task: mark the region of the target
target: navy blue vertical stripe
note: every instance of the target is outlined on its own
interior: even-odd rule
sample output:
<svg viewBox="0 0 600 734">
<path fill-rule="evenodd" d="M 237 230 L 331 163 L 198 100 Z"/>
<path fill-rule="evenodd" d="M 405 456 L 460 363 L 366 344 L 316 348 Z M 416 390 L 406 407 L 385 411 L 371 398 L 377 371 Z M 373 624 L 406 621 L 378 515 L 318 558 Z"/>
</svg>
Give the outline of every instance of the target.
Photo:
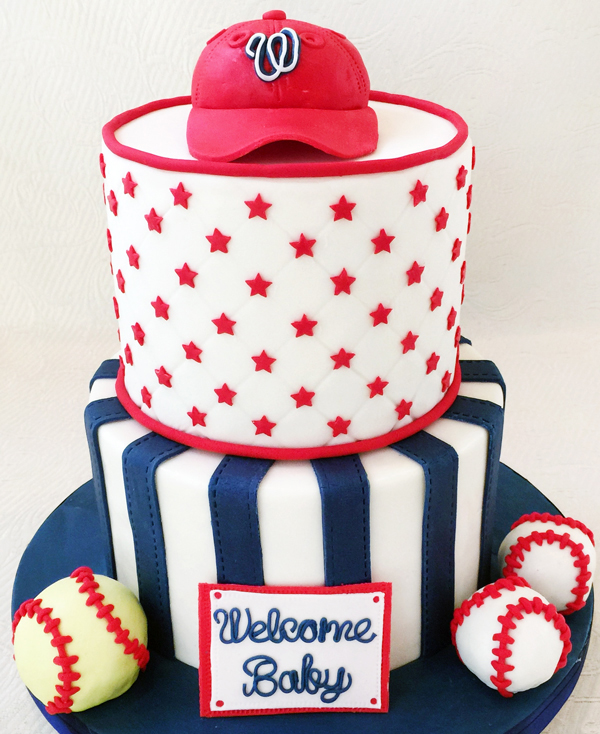
<svg viewBox="0 0 600 734">
<path fill-rule="evenodd" d="M 459 395 L 443 417 L 482 426 L 488 433 L 488 452 L 483 500 L 478 587 L 480 588 L 488 583 L 490 579 L 490 568 L 492 545 L 493 522 L 496 503 L 500 453 L 502 438 L 504 412 L 501 407 L 491 402 Z"/>
<path fill-rule="evenodd" d="M 370 489 L 367 476 L 358 454 L 340 457 L 316 459 L 311 462 L 317 478 L 321 494 L 323 534 L 325 566 L 325 586 L 331 586 L 364 583 L 371 582 L 370 539 Z"/>
<path fill-rule="evenodd" d="M 497 384 L 501 387 L 505 403 L 506 399 L 506 387 L 501 373 L 493 362 L 486 360 L 461 360 L 460 365 L 462 378 L 462 382 L 491 383 Z"/>
<path fill-rule="evenodd" d="M 129 415 L 116 397 L 98 400 L 90 403 L 85 407 L 84 418 L 87 438 L 91 461 L 95 493 L 97 502 L 101 529 L 106 547 L 110 549 L 107 574 L 116 579 L 116 570 L 108 505 L 107 500 L 104 474 L 98 439 L 98 432 L 101 426 L 108 423 L 130 419 Z"/>
<path fill-rule="evenodd" d="M 93 376 L 90 382 L 89 387 L 90 391 L 96 379 L 111 379 L 116 380 L 120 365 L 119 359 L 104 360 Z"/>
<path fill-rule="evenodd" d="M 421 596 L 421 656 L 433 655 L 450 642 L 449 622 L 453 616 L 455 589 L 455 538 L 458 478 L 458 455 L 451 446 L 426 432 L 422 431 L 389 447 L 419 463 L 423 468 L 425 479 L 425 501 L 423 515 Z"/>
<path fill-rule="evenodd" d="M 209 495 L 217 568 L 217 579 L 219 583 L 226 583 L 249 585 L 264 585 L 264 579 L 257 504 L 257 494 L 260 483 L 274 461 L 234 456 L 225 456 L 215 471 L 209 483 Z"/>
<path fill-rule="evenodd" d="M 155 479 L 156 470 L 161 463 L 188 450 L 188 448 L 154 433 L 149 433 L 127 446 L 122 456 L 123 473 L 127 505 L 134 543 L 140 601 L 148 619 L 149 645 L 165 657 L 174 657 L 174 650 L 166 560 L 165 546 Z"/>
</svg>

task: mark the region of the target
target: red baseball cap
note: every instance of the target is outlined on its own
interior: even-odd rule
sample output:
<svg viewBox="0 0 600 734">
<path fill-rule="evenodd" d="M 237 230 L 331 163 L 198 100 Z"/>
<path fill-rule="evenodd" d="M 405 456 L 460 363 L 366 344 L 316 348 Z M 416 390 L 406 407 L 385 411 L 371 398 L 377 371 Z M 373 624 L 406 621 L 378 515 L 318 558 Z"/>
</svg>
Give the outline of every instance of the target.
<svg viewBox="0 0 600 734">
<path fill-rule="evenodd" d="M 368 105 L 370 86 L 368 74 L 358 51 L 344 36 L 334 31 L 300 21 L 288 19 L 283 11 L 275 10 L 264 14 L 262 19 L 236 24 L 220 32 L 208 42 L 196 65 L 192 82 L 192 109 L 188 118 L 187 139 L 190 152 L 195 158 L 216 161 L 231 161 L 271 142 L 289 140 L 306 143 L 329 154 L 344 158 L 356 158 L 375 151 L 378 137 L 376 113 Z"/>
</svg>

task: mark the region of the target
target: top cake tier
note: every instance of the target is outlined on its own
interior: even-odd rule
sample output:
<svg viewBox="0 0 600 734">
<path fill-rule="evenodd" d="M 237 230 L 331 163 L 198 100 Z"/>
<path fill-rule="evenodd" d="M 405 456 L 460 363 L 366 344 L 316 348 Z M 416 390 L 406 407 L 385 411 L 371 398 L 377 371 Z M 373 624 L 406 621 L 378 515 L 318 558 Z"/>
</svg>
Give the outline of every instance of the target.
<svg viewBox="0 0 600 734">
<path fill-rule="evenodd" d="M 151 429 L 185 444 L 220 452 L 269 458 L 309 458 L 347 454 L 382 447 L 416 432 L 440 416 L 456 395 L 460 381 L 457 355 L 465 266 L 465 240 L 469 228 L 473 150 L 461 117 L 430 102 L 372 92 L 370 105 L 379 118 L 378 150 L 357 160 L 341 160 L 299 143 L 274 143 L 231 163 L 196 160 L 190 154 L 185 140 L 190 98 L 161 101 L 120 115 L 105 127 L 101 160 L 108 219 L 108 241 L 116 286 L 115 309 L 119 324 L 122 364 L 118 382 L 118 397 L 134 418 Z"/>
</svg>

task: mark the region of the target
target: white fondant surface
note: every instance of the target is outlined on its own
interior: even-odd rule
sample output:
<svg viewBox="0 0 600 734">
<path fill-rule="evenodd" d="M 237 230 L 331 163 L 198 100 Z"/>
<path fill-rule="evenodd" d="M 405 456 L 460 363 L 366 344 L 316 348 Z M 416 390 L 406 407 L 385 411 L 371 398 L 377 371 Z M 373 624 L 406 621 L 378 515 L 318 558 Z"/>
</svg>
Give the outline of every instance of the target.
<svg viewBox="0 0 600 734">
<path fill-rule="evenodd" d="M 473 606 L 456 633 L 456 645 L 462 661 L 480 680 L 491 688 L 496 689 L 490 678 L 498 675 L 492 664 L 497 658 L 493 651 L 498 645 L 498 641 L 492 638 L 501 632 L 502 626 L 498 618 L 506 614 L 508 605 L 517 604 L 520 598 L 531 599 L 538 597 L 547 602 L 537 591 L 524 587 L 518 587 L 513 591 L 501 588 L 499 598 L 487 597 L 481 607 Z M 516 628 L 509 633 L 515 642 L 508 646 L 512 654 L 506 661 L 511 665 L 516 668 L 505 675 L 512 681 L 507 690 L 513 693 L 523 691 L 541 684 L 553 675 L 562 653 L 563 647 L 558 629 L 542 615 L 531 614 L 523 614 L 523 620 L 515 620 Z"/>
<path fill-rule="evenodd" d="M 576 598 L 572 591 L 577 585 L 576 577 L 581 573 L 581 569 L 573 564 L 579 558 L 571 556 L 571 549 L 567 546 L 561 550 L 559 540 L 551 543 L 543 542 L 541 546 L 532 541 L 530 551 L 525 551 L 521 569 L 517 570 L 518 575 L 527 580 L 531 587 L 537 590 L 561 611 L 567 608 L 568 603 L 574 602 Z M 506 556 L 510 553 L 511 547 L 522 537 L 527 537 L 535 532 L 542 533 L 552 530 L 559 536 L 567 534 L 573 542 L 583 545 L 583 551 L 590 559 L 587 570 L 593 575 L 587 583 L 589 588 L 582 598 L 587 599 L 591 591 L 597 560 L 595 547 L 590 538 L 581 530 L 563 525 L 558 526 L 550 522 L 532 521 L 520 524 L 508 533 L 501 545 L 498 554 L 499 567 L 504 568 Z"/>
<path fill-rule="evenodd" d="M 126 387 L 130 397 L 148 418 L 193 436 L 248 446 L 298 448 L 335 445 L 377 437 L 410 424 L 433 409 L 443 397 L 455 373 L 456 338 L 462 298 L 472 145 L 468 139 L 459 150 L 446 158 L 401 171 L 322 178 L 274 178 L 218 176 L 156 169 L 121 158 L 105 148 L 107 211 Z M 429 149 L 447 138 L 449 123 L 431 114 L 400 107 L 384 125 L 395 141 L 408 137 L 410 150 Z M 152 136 L 164 125 L 167 137 L 175 134 L 161 113 L 151 113 L 126 126 L 129 145 L 151 117 Z M 355 205 L 348 217 L 335 219 L 333 206 L 343 199 Z M 258 197 L 271 205 L 262 216 L 250 216 L 249 204 Z M 415 206 L 411 193 L 419 180 L 428 187 L 426 199 Z M 298 406 L 295 396 L 301 388 L 315 393 L 311 405 Z M 190 195 L 185 206 L 175 204 L 172 192 L 181 184 Z M 301 255 L 293 245 L 304 237 L 315 242 L 310 254 Z M 193 282 L 183 282 L 175 271 L 185 266 L 195 273 Z M 123 193 L 127 174 L 137 183 L 133 196 Z M 296 330 L 303 318 L 315 323 L 310 334 Z M 383 233 L 394 238 L 382 249 L 372 241 Z M 162 218 L 158 230 L 148 228 L 151 211 Z M 254 293 L 249 282 L 259 277 L 269 285 Z M 209 240 L 217 232 L 231 239 L 219 247 Z M 265 369 L 255 360 L 263 353 L 274 361 Z M 378 378 L 388 384 L 373 394 L 370 386 Z M 183 347 L 191 344 L 202 351 L 192 358 Z M 443 209 L 449 217 L 441 228 L 435 220 Z M 373 317 L 378 308 L 390 309 L 383 320 Z M 333 358 L 343 351 L 351 356 L 340 364 Z M 459 186 L 456 175 L 465 168 L 465 184 Z M 409 334 L 417 337 L 415 344 L 402 343 Z M 159 296 L 167 311 L 156 311 Z M 408 415 L 397 409 L 410 403 Z M 416 266 L 419 271 L 415 278 L 408 273 Z M 226 316 L 227 326 L 214 324 Z M 193 419 L 194 407 L 203 419 Z"/>
</svg>

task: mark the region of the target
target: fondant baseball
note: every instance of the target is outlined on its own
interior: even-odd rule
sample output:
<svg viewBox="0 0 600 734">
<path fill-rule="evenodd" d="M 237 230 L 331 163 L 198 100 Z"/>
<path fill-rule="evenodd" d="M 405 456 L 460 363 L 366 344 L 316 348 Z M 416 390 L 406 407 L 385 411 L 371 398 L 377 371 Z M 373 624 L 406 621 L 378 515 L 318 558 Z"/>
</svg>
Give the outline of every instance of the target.
<svg viewBox="0 0 600 734">
<path fill-rule="evenodd" d="M 499 564 L 505 577 L 519 576 L 527 580 L 530 586 L 538 591 L 562 612 L 568 614 L 583 607 L 589 595 L 596 563 L 594 539 L 592 532 L 580 521 L 548 514 L 533 513 L 523 516 L 514 523 L 511 530 L 502 543 L 499 552 Z"/>
<path fill-rule="evenodd" d="M 491 688 L 495 688 L 503 697 L 510 697 L 515 693 L 533 688 L 547 681 L 555 672 L 566 664 L 567 656 L 571 649 L 570 632 L 563 616 L 536 591 L 530 588 L 523 579 L 516 577 L 509 579 L 502 579 L 479 590 L 456 609 L 451 625 L 452 639 L 461 660 L 479 679 Z"/>
<path fill-rule="evenodd" d="M 132 592 L 116 580 L 103 576 L 95 576 L 89 568 L 82 567 L 48 587 L 36 598 L 24 602 L 16 612 L 13 623 L 14 657 L 21 677 L 33 695 L 46 705 L 46 709 L 50 714 L 82 711 L 119 696 L 129 689 L 148 662 L 146 617 L 139 602 Z"/>
</svg>

